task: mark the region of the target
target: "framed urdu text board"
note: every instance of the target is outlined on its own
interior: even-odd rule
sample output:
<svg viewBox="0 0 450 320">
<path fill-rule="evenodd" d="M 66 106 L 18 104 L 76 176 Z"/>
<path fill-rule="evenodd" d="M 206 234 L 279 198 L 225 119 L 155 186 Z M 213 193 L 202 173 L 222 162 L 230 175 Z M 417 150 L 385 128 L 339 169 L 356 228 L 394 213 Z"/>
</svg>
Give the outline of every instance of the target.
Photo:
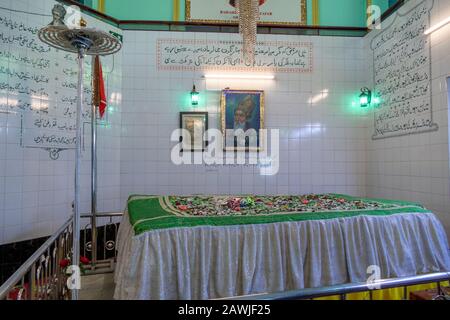
<svg viewBox="0 0 450 320">
<path fill-rule="evenodd" d="M 237 5 L 238 0 L 186 0 L 186 21 L 194 22 L 215 23 L 236 23 L 238 20 Z M 306 4 L 306 0 L 259 0 L 260 23 L 268 24 L 287 25 L 306 25 L 307 21 Z"/>
</svg>

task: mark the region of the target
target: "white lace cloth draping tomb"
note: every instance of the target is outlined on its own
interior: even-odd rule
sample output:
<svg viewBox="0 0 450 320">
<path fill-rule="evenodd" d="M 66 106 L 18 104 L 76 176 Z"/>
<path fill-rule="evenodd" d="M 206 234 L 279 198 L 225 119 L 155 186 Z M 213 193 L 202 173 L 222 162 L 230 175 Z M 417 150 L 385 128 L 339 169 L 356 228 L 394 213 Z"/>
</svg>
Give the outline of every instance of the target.
<svg viewBox="0 0 450 320">
<path fill-rule="evenodd" d="M 373 265 L 380 265 L 382 278 L 402 277 L 435 272 L 450 271 L 450 262 L 447 239 L 441 224 L 432 213 L 406 213 L 387 216 L 361 216 L 346 218 L 233 226 L 176 228 L 150 231 L 136 236 L 126 214 L 119 229 L 118 248 L 119 252 L 115 275 L 115 299 L 207 299 L 326 286 L 368 280 L 367 267 Z"/>
</svg>

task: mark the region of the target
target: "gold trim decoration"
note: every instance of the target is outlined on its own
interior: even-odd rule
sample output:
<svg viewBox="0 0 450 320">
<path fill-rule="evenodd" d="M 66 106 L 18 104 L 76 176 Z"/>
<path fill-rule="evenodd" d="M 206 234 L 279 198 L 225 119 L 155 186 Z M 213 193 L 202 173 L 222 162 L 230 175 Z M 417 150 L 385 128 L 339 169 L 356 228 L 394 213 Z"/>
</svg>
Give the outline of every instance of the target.
<svg viewBox="0 0 450 320">
<path fill-rule="evenodd" d="M 319 4 L 319 0 L 312 0 L 312 23 L 314 26 L 318 26 L 320 22 L 319 19 L 320 16 L 319 11 L 320 13 Z"/>
<path fill-rule="evenodd" d="M 169 196 L 162 196 L 159 198 L 159 202 L 162 208 L 168 212 L 169 212 L 177 216 L 180 216 L 189 217 L 191 216 L 178 209 L 172 206 L 171 202 L 170 201 Z"/>
<path fill-rule="evenodd" d="M 180 0 L 173 0 L 173 21 L 179 21 L 180 2 Z"/>
<path fill-rule="evenodd" d="M 307 25 L 307 0 L 300 0 L 300 22 L 276 22 L 262 21 L 261 23 L 268 25 L 275 25 L 298 26 L 302 26 Z M 229 20 L 221 20 L 199 19 L 191 19 L 191 0 L 185 0 L 185 20 L 188 22 L 204 23 L 231 24 L 237 24 L 239 21 Z"/>
<path fill-rule="evenodd" d="M 367 10 L 371 5 L 372 7 L 372 0 L 366 0 L 366 15 L 368 19 L 370 17 L 370 13 L 367 12 Z"/>
<path fill-rule="evenodd" d="M 157 216 L 159 217 L 147 218 L 138 220 L 132 225 L 133 231 L 136 227 L 136 226 L 142 223 L 150 221 L 162 219 L 170 217 L 171 216 Z"/>
<path fill-rule="evenodd" d="M 101 13 L 105 13 L 105 0 L 98 0 L 98 9 Z"/>
<path fill-rule="evenodd" d="M 190 16 L 191 18 L 191 4 L 190 0 L 185 0 L 185 20 L 187 21 L 191 21 Z"/>
<path fill-rule="evenodd" d="M 264 114 L 265 96 L 264 91 L 260 90 L 239 90 L 223 89 L 221 95 L 220 105 L 221 121 L 221 128 L 223 139 L 223 150 L 228 151 L 241 151 L 258 152 L 264 150 L 265 144 L 264 135 L 261 135 L 261 130 L 259 133 L 259 145 L 257 148 L 243 147 L 227 147 L 226 144 L 226 99 L 225 94 L 229 92 L 236 93 L 252 93 L 250 94 L 260 93 L 260 129 L 264 129 Z"/>
</svg>

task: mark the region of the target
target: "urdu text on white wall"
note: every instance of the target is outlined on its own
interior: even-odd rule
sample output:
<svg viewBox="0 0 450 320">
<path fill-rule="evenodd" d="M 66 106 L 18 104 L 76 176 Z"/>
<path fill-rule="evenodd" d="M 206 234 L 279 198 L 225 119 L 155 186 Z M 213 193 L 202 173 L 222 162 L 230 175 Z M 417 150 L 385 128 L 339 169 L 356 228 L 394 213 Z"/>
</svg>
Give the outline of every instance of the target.
<svg viewBox="0 0 450 320">
<path fill-rule="evenodd" d="M 40 42 L 37 36 L 37 30 L 52 21 L 51 10 L 57 2 L 50 0 L 3 0 L 0 10 L 0 244 L 36 238 L 50 235 L 60 227 L 72 212 L 71 204 L 74 199 L 75 115 L 77 97 L 76 93 L 78 68 L 75 54 L 57 51 Z M 102 59 L 109 108 L 107 114 L 98 127 L 99 189 L 98 207 L 102 211 L 122 210 L 122 204 L 119 200 L 120 190 L 120 127 L 121 53 Z M 90 209 L 90 95 L 91 91 L 90 78 L 91 61 L 88 57 L 86 61 L 85 94 L 85 108 L 83 114 L 82 210 L 87 213 Z M 120 33 L 117 28 L 83 15 L 89 26 Z"/>
<path fill-rule="evenodd" d="M 450 16 L 450 2 L 446 0 L 411 0 L 380 25 L 382 30 L 374 30 L 366 38 L 368 65 L 376 68 L 368 74 L 374 78 L 373 88 L 380 84 L 379 79 L 395 84 L 404 89 L 387 90 L 385 97 L 381 96 L 381 100 L 394 97 L 394 101 L 403 100 L 399 103 L 388 104 L 380 110 L 376 109 L 370 122 L 370 133 L 374 138 L 379 138 L 380 128 L 387 128 L 391 131 L 401 129 L 405 133 L 394 135 L 387 133 L 384 139 L 372 139 L 368 140 L 367 196 L 392 198 L 419 202 L 437 214 L 450 236 L 450 215 L 448 113 L 448 96 L 447 79 L 450 75 L 450 27 L 445 27 L 428 36 L 424 34 L 425 29 L 441 21 Z M 378 64 L 372 60 L 379 51 L 374 50 L 374 43 L 378 43 L 379 39 L 387 39 L 397 32 L 392 41 L 397 44 L 395 48 L 388 46 L 385 53 L 392 54 L 391 58 L 397 62 L 388 69 L 386 61 Z M 415 26 L 415 31 L 406 34 L 398 31 L 405 25 Z M 419 127 L 423 124 L 429 125 L 428 129 Z M 404 72 L 393 72 L 393 70 L 404 70 Z M 384 76 L 376 78 L 380 73 Z M 390 88 L 384 85 L 383 89 Z"/>
</svg>

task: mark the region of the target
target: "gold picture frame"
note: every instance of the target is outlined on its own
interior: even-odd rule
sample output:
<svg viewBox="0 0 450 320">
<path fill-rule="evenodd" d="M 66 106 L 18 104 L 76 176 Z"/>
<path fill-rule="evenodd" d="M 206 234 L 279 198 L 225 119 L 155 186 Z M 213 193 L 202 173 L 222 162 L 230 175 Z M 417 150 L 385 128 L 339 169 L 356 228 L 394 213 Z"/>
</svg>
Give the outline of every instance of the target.
<svg viewBox="0 0 450 320">
<path fill-rule="evenodd" d="M 307 0 L 297 0 L 300 1 L 300 19 L 299 23 L 295 22 L 262 21 L 263 24 L 268 25 L 278 25 L 299 26 L 303 26 L 307 25 Z M 206 23 L 229 24 L 236 24 L 238 21 L 230 20 L 225 20 L 203 19 L 191 19 L 191 2 L 196 0 L 185 0 L 185 17 L 186 21 L 190 22 L 201 23 Z"/>
<path fill-rule="evenodd" d="M 236 90 L 226 89 L 222 90 L 220 103 L 221 123 L 221 128 L 223 139 L 223 149 L 226 151 L 247 151 L 258 152 L 264 150 L 265 142 L 264 137 L 259 130 L 264 129 L 264 118 L 265 98 L 264 91 L 260 90 Z M 233 132 L 238 129 L 242 129 L 245 133 L 249 129 L 255 129 L 257 136 L 257 147 L 251 147 L 247 139 L 245 147 L 237 146 L 234 135 L 227 136 L 227 132 Z M 230 137 L 234 138 L 230 142 Z"/>
</svg>

